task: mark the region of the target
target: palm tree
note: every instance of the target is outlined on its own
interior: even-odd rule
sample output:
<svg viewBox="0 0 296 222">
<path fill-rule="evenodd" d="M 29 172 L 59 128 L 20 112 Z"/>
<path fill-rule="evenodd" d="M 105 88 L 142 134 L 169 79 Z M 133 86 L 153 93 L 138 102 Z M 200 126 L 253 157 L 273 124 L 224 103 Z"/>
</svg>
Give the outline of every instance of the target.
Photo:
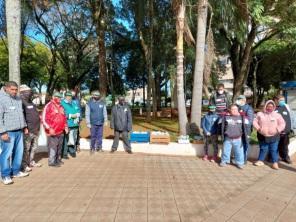
<svg viewBox="0 0 296 222">
<path fill-rule="evenodd" d="M 177 95 L 178 107 L 179 127 L 179 131 L 180 135 L 186 135 L 186 126 L 188 122 L 186 110 L 185 100 L 184 87 L 184 68 L 183 64 L 184 56 L 183 44 L 185 17 L 185 5 L 183 1 L 179 1 L 177 0 L 173 2 L 173 6 L 174 6 L 177 18 L 176 21 L 177 43 L 176 49 L 177 67 L 177 74 L 176 78 L 177 86 Z"/>
<path fill-rule="evenodd" d="M 20 76 L 20 56 L 21 34 L 21 1 L 19 0 L 6 0 L 6 10 L 7 32 L 8 45 L 9 55 L 9 80 L 11 81 L 16 81 L 19 85 L 21 81 Z"/>
<path fill-rule="evenodd" d="M 203 74 L 204 70 L 205 52 L 205 41 L 206 35 L 207 19 L 208 1 L 206 0 L 198 0 L 198 16 L 197 29 L 196 52 L 194 78 L 192 98 L 191 121 L 191 123 L 196 124 L 194 125 L 200 126 L 201 115 L 202 105 Z"/>
</svg>

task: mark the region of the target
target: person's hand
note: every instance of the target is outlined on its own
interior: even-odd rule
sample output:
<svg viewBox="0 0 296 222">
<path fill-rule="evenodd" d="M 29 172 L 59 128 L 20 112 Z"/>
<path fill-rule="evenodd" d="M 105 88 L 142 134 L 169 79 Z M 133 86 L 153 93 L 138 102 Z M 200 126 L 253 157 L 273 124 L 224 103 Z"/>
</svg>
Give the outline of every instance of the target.
<svg viewBox="0 0 296 222">
<path fill-rule="evenodd" d="M 91 124 L 87 124 L 87 126 L 90 130 L 91 127 Z"/>
<path fill-rule="evenodd" d="M 68 134 L 69 132 L 69 128 L 67 126 L 65 129 L 65 133 Z"/>
<path fill-rule="evenodd" d="M 49 134 L 51 135 L 55 135 L 55 130 L 51 128 L 49 130 Z"/>
<path fill-rule="evenodd" d="M 9 141 L 10 138 L 9 137 L 8 133 L 5 133 L 1 135 L 1 140 L 5 141 Z"/>
<path fill-rule="evenodd" d="M 28 128 L 24 128 L 24 133 L 25 135 L 29 134 L 29 132 Z"/>
<path fill-rule="evenodd" d="M 211 136 L 211 133 L 209 132 L 206 133 L 207 136 Z"/>
<path fill-rule="evenodd" d="M 108 121 L 105 121 L 104 124 L 106 126 L 108 126 Z"/>
</svg>

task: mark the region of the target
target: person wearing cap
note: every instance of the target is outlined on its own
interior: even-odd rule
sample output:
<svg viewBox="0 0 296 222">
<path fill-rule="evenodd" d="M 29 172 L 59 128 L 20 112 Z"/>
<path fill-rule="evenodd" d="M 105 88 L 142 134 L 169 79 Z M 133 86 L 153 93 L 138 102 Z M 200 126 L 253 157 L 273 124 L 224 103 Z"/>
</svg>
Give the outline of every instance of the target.
<svg viewBox="0 0 296 222">
<path fill-rule="evenodd" d="M 203 130 L 204 138 L 204 155 L 203 160 L 210 160 L 211 162 L 215 162 L 217 161 L 218 149 L 218 125 L 219 117 L 217 113 L 216 112 L 216 107 L 212 105 L 211 104 L 208 108 L 209 110 L 207 114 L 202 118 L 201 125 Z M 212 143 L 214 150 L 213 156 L 209 158 L 208 148 L 209 150 L 209 144 Z"/>
<path fill-rule="evenodd" d="M 21 172 L 21 165 L 23 154 L 23 132 L 26 133 L 28 132 L 27 127 L 24 116 L 21 99 L 17 96 L 18 90 L 18 85 L 15 81 L 10 81 L 5 83 L 4 87 L 0 90 L 0 140 L 1 144 L 0 165 L 1 171 L 2 183 L 6 185 L 14 183 L 10 177 L 24 177 L 30 175 L 26 172 Z"/>
<path fill-rule="evenodd" d="M 245 163 L 247 162 L 248 152 L 250 144 L 249 145 L 250 140 L 250 136 L 252 132 L 252 125 L 254 118 L 254 111 L 252 107 L 248 104 L 247 105 L 247 100 L 245 96 L 243 95 L 239 95 L 236 101 L 236 106 L 237 104 L 240 110 L 240 114 L 248 119 L 248 123 L 246 126 L 246 131 L 243 132 L 242 142 L 244 151 L 244 159 Z"/>
<path fill-rule="evenodd" d="M 24 135 L 24 148 L 22 164 L 22 170 L 28 172 L 32 170 L 32 167 L 41 167 L 40 163 L 35 162 L 34 158 L 36 149 L 38 148 L 38 140 L 40 128 L 40 118 L 39 113 L 36 106 L 32 101 L 32 96 L 33 94 L 31 88 L 26 85 L 21 85 L 20 88 L 20 96 L 22 100 L 22 104 L 24 113 L 25 120 L 27 124 L 28 133 Z"/>
<path fill-rule="evenodd" d="M 67 119 L 65 114 L 64 109 L 61 105 L 62 94 L 58 92 L 55 92 L 50 102 L 45 105 L 42 116 L 42 121 L 45 131 L 48 136 L 48 156 L 49 154 L 48 163 L 49 167 L 59 167 L 63 163 L 61 160 L 61 151 L 63 143 L 64 133 L 68 133 Z"/>
<path fill-rule="evenodd" d="M 64 139 L 62 153 L 62 158 L 67 159 L 68 159 L 68 152 L 72 157 L 76 157 L 77 139 L 78 130 L 79 126 L 80 118 L 80 108 L 75 101 L 72 100 L 72 92 L 68 90 L 65 94 L 65 98 L 62 100 L 61 104 L 64 109 L 67 120 L 67 124 L 70 132 L 64 135 Z"/>
<path fill-rule="evenodd" d="M 118 104 L 117 104 L 112 108 L 111 117 L 110 128 L 115 130 L 114 131 L 114 139 L 113 144 L 111 149 L 111 153 L 115 152 L 116 151 L 118 147 L 120 134 L 122 135 L 122 137 L 124 148 L 127 153 L 132 154 L 130 142 L 128 136 L 129 133 L 132 129 L 132 116 L 131 111 L 127 104 L 125 102 L 125 98 L 121 95 L 118 99 Z"/>
<path fill-rule="evenodd" d="M 88 103 L 86 105 L 86 109 L 85 114 L 87 127 L 90 128 L 91 134 L 91 144 L 90 149 L 91 155 L 96 150 L 99 152 L 103 152 L 102 145 L 103 131 L 104 123 L 107 123 L 107 111 L 106 106 L 103 100 L 101 99 L 100 94 L 97 90 L 92 92 L 92 97 Z"/>
</svg>

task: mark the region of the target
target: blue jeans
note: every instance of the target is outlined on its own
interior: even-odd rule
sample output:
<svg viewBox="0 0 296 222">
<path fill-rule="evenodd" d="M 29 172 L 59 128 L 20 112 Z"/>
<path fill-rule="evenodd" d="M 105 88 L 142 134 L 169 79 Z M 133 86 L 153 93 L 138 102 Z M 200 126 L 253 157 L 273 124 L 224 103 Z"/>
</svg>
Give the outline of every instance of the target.
<svg viewBox="0 0 296 222">
<path fill-rule="evenodd" d="M 262 141 L 259 143 L 260 149 L 258 160 L 263 161 L 264 161 L 269 150 L 270 154 L 272 163 L 278 162 L 278 146 L 279 140 L 277 140 L 277 141 L 269 143 Z"/>
<path fill-rule="evenodd" d="M 241 166 L 244 165 L 244 151 L 242 146 L 242 142 L 241 138 L 237 139 L 231 139 L 227 137 L 226 137 L 223 144 L 223 152 L 222 154 L 221 163 L 230 163 L 230 157 L 232 148 L 233 146 L 235 160 L 236 164 L 237 165 Z"/>
<path fill-rule="evenodd" d="M 1 152 L 0 156 L 1 176 L 3 177 L 7 177 L 11 176 L 11 172 L 13 176 L 14 175 L 18 174 L 20 171 L 23 155 L 24 144 L 23 139 L 23 134 L 22 130 L 19 130 L 11 132 L 7 132 L 9 136 L 9 141 L 1 141 L 2 152 Z M 11 166 L 10 163 L 10 156 L 11 158 Z"/>
<path fill-rule="evenodd" d="M 248 137 L 247 142 L 244 138 L 242 142 L 243 143 L 244 155 L 244 161 L 246 162 L 248 158 L 248 152 L 250 144 L 249 142 L 249 138 Z"/>
<path fill-rule="evenodd" d="M 103 131 L 103 125 L 91 125 L 91 149 L 102 149 L 102 145 Z"/>
</svg>

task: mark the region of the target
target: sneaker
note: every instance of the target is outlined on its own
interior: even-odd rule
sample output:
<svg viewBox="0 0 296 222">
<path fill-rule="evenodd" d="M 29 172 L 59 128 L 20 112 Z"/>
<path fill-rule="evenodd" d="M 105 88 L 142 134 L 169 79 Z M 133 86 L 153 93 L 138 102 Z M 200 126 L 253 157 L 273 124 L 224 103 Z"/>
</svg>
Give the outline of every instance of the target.
<svg viewBox="0 0 296 222">
<path fill-rule="evenodd" d="M 292 160 L 291 162 L 290 158 L 285 158 L 287 159 L 283 159 L 284 162 L 288 164 L 292 164 Z"/>
<path fill-rule="evenodd" d="M 61 160 L 57 160 L 56 164 L 63 165 L 64 165 L 64 162 Z"/>
<path fill-rule="evenodd" d="M 68 154 L 67 156 L 64 156 L 61 158 L 65 159 L 69 159 L 69 158 Z"/>
<path fill-rule="evenodd" d="M 24 171 L 27 172 L 31 172 L 32 171 L 32 167 L 31 169 L 29 166 L 27 166 Z"/>
<path fill-rule="evenodd" d="M 243 169 L 244 167 L 244 165 L 236 165 L 238 169 Z"/>
<path fill-rule="evenodd" d="M 111 149 L 110 153 L 114 153 L 116 150 L 115 149 Z"/>
<path fill-rule="evenodd" d="M 127 150 L 128 155 L 129 154 L 130 154 L 134 153 L 130 150 Z"/>
<path fill-rule="evenodd" d="M 202 159 L 202 160 L 206 161 L 210 160 L 209 159 L 208 155 L 204 155 Z"/>
<path fill-rule="evenodd" d="M 13 184 L 14 183 L 10 177 L 2 177 L 2 183 L 5 185 Z"/>
<path fill-rule="evenodd" d="M 210 161 L 214 163 L 215 163 L 219 160 L 218 159 L 216 156 L 212 156 L 214 157 L 210 158 Z"/>
<path fill-rule="evenodd" d="M 256 166 L 264 166 L 265 165 L 263 161 L 258 160 L 259 161 L 257 161 L 253 164 Z"/>
<path fill-rule="evenodd" d="M 48 164 L 49 167 L 61 167 L 61 165 L 59 164 Z"/>
<path fill-rule="evenodd" d="M 34 161 L 33 162 L 32 161 L 30 165 L 31 169 L 33 167 L 42 167 L 42 164 L 41 163 L 37 163 Z"/>
<path fill-rule="evenodd" d="M 218 165 L 221 167 L 226 167 L 228 165 L 224 162 L 222 162 Z"/>
<path fill-rule="evenodd" d="M 272 169 L 278 170 L 279 168 L 278 163 L 276 162 L 272 164 Z"/>
<path fill-rule="evenodd" d="M 15 178 L 20 178 L 29 176 L 29 173 L 20 171 L 20 172 L 15 175 L 12 176 Z"/>
<path fill-rule="evenodd" d="M 97 152 L 103 152 L 105 151 L 101 148 L 96 149 Z"/>
</svg>

